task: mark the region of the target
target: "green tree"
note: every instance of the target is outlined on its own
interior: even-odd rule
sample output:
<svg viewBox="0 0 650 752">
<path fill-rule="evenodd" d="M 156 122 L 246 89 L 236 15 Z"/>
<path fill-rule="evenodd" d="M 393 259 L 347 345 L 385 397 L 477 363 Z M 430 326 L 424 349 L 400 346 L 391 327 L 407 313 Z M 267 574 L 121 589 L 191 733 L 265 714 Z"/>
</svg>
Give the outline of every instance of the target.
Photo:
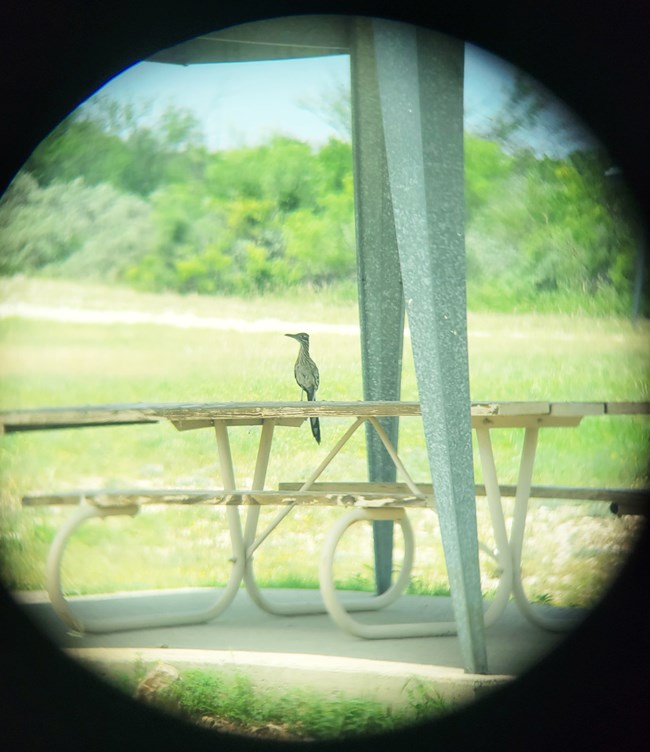
<svg viewBox="0 0 650 752">
<path fill-rule="evenodd" d="M 47 185 L 54 181 L 68 182 L 80 176 L 89 185 L 108 183 L 123 191 L 146 197 L 161 185 L 181 180 L 202 179 L 207 157 L 203 135 L 196 117 L 189 111 L 169 106 L 157 120 L 151 116 L 149 103 L 140 105 L 123 104 L 102 96 L 93 99 L 76 110 L 59 125 L 35 150 L 24 168 L 33 175 L 41 185 Z"/>
<path fill-rule="evenodd" d="M 316 285 L 329 284 L 349 278 L 356 273 L 356 265 L 352 181 L 350 177 L 344 184 L 344 189 L 341 193 L 330 194 L 323 200 L 322 211 L 318 213 L 306 210 L 296 211 L 287 217 L 284 225 L 286 241 L 286 254 L 289 265 L 291 282 L 308 282 Z"/>
<path fill-rule="evenodd" d="M 0 202 L 0 233 L 3 251 L 0 257 L 0 272 L 4 274 L 44 272 L 64 276 L 113 280 L 121 279 L 126 268 L 134 263 L 151 248 L 155 230 L 148 204 L 140 198 L 119 193 L 110 185 L 87 186 L 80 177 L 68 183 L 54 182 L 42 188 L 30 174 L 21 172 Z"/>
<path fill-rule="evenodd" d="M 315 205 L 319 191 L 320 173 L 318 161 L 308 144 L 282 136 L 276 136 L 267 144 L 254 147 L 246 147 L 216 155 L 206 170 L 207 187 L 211 195 L 223 199 L 239 197 L 272 200 L 280 212 L 287 213 L 297 209 Z"/>
<path fill-rule="evenodd" d="M 607 157 L 602 151 L 590 149 L 574 153 L 565 159 L 512 159 L 512 170 L 503 179 L 495 181 L 482 206 L 478 206 L 473 214 L 467 231 L 468 279 L 470 292 L 488 304 L 507 308 L 572 307 L 592 307 L 599 297 L 610 306 L 615 300 L 615 312 L 622 313 L 628 310 L 632 280 L 635 249 L 634 228 L 627 198 L 620 190 L 615 191 L 606 176 Z"/>
<path fill-rule="evenodd" d="M 511 173 L 513 169 L 513 159 L 505 154 L 502 149 L 497 143 L 465 133 L 465 190 L 466 220 L 470 223 L 477 212 L 488 203 L 491 194 L 499 189 L 500 185 Z"/>
<path fill-rule="evenodd" d="M 38 183 L 45 186 L 56 181 L 65 183 L 81 177 L 87 185 L 96 185 L 102 183 L 110 183 L 117 187 L 123 187 L 123 175 L 127 171 L 132 158 L 127 146 L 117 135 L 104 132 L 98 123 L 75 114 L 65 120 L 45 139 L 38 145 L 25 164 L 24 170 L 32 175 Z"/>
<path fill-rule="evenodd" d="M 629 292 L 635 247 L 633 228 L 617 211 L 605 187 L 606 159 L 603 154 L 581 153 L 562 161 L 545 159 L 538 162 L 538 174 L 529 173 L 528 198 L 530 230 L 524 248 L 527 258 L 529 272 L 536 288 L 540 290 L 562 290 L 592 294 L 604 286 L 613 286 L 621 296 Z"/>
<path fill-rule="evenodd" d="M 206 248 L 225 232 L 226 222 L 223 213 L 215 203 L 207 200 L 198 183 L 168 185 L 151 195 L 152 217 L 155 227 L 153 242 L 148 251 L 129 268 L 127 274 L 127 279 L 138 287 L 155 291 L 166 290 L 214 292 L 208 276 L 209 272 L 201 258 Z M 201 275 L 207 276 L 204 283 L 199 282 Z"/>
<path fill-rule="evenodd" d="M 334 194 L 347 191 L 347 182 L 352 180 L 353 168 L 352 147 L 350 143 L 331 138 L 318 152 L 317 161 L 320 167 L 319 171 L 321 191 L 324 195 Z"/>
</svg>

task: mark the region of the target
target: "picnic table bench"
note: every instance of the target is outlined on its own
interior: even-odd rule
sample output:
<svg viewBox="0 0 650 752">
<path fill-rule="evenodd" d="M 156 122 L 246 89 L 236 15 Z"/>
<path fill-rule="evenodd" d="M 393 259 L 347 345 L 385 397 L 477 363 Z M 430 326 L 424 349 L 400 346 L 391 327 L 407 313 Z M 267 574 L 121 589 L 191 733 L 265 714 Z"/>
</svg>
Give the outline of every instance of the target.
<svg viewBox="0 0 650 752">
<path fill-rule="evenodd" d="M 417 402 L 358 402 L 173 403 L 82 406 L 0 412 L 0 427 L 3 434 L 25 431 L 145 424 L 169 421 L 180 431 L 213 428 L 216 436 L 222 487 L 201 489 L 165 488 L 85 489 L 56 493 L 48 492 L 25 495 L 24 505 L 78 504 L 76 512 L 65 522 L 52 543 L 46 569 L 47 589 L 54 609 L 69 627 L 80 632 L 99 632 L 197 623 L 214 619 L 229 606 L 243 582 L 255 604 L 272 614 L 303 614 L 328 612 L 340 627 L 359 637 L 373 638 L 443 635 L 456 633 L 456 623 L 364 624 L 350 615 L 355 611 L 380 609 L 394 602 L 408 586 L 414 553 L 414 536 L 406 513 L 409 508 L 436 508 L 433 484 L 414 482 L 378 419 L 385 417 L 419 417 L 421 408 Z M 81 621 L 64 596 L 61 581 L 61 566 L 65 548 L 73 532 L 89 518 L 137 514 L 143 504 L 192 504 L 225 505 L 232 549 L 232 568 L 226 588 L 215 589 L 214 603 L 202 611 Z M 547 629 L 566 628 L 566 624 L 544 617 L 531 609 L 521 582 L 521 560 L 528 503 L 531 497 L 604 501 L 617 513 L 646 513 L 646 491 L 639 489 L 567 488 L 531 485 L 539 429 L 577 426 L 587 416 L 649 414 L 650 403 L 616 402 L 476 402 L 471 404 L 471 422 L 477 436 L 484 483 L 476 485 L 476 494 L 487 498 L 497 550 L 487 552 L 497 561 L 501 577 L 493 600 L 485 612 L 486 627 L 500 617 L 512 593 L 522 612 L 533 622 Z M 325 505 L 347 509 L 327 536 L 321 556 L 320 583 L 323 605 L 290 606 L 269 601 L 256 584 L 253 566 L 253 553 L 296 505 Z M 404 536 L 404 558 L 399 575 L 386 592 L 342 604 L 337 597 L 332 570 L 336 548 L 345 530 L 360 520 L 392 520 L 400 525 Z M 266 489 L 265 484 L 275 426 L 297 427 L 312 417 L 348 418 L 352 421 L 308 478 L 301 483 L 280 483 L 277 489 Z M 367 422 L 373 426 L 403 480 L 399 483 L 347 482 L 318 482 L 319 477 L 360 426 Z M 490 432 L 500 428 L 519 428 L 525 430 L 517 484 L 508 486 L 498 484 Z M 251 488 L 238 488 L 235 478 L 228 431 L 230 427 L 262 425 Z M 260 534 L 257 530 L 260 510 L 269 504 L 281 507 L 277 516 Z M 501 500 L 505 496 L 515 497 L 512 525 L 508 536 Z M 246 507 L 245 523 L 239 512 Z"/>
</svg>

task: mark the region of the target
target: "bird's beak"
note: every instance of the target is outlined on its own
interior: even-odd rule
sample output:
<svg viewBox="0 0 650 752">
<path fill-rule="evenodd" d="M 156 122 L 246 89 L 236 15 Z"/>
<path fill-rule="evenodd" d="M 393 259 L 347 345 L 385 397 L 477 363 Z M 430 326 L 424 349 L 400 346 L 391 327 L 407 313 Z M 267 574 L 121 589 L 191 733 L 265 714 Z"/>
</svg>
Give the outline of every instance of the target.
<svg viewBox="0 0 650 752">
<path fill-rule="evenodd" d="M 283 336 L 285 336 L 296 339 L 297 338 L 295 334 L 286 334 Z"/>
</svg>

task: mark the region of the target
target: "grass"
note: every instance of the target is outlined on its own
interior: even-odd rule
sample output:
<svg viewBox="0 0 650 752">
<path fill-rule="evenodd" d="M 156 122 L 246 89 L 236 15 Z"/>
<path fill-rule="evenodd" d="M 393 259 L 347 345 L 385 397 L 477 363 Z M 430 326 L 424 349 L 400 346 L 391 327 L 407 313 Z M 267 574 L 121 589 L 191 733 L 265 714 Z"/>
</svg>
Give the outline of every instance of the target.
<svg viewBox="0 0 650 752">
<path fill-rule="evenodd" d="M 286 740 L 315 741 L 390 732 L 410 724 L 432 719 L 450 711 L 451 707 L 437 691 L 420 680 L 411 680 L 404 689 L 409 701 L 401 707 L 388 706 L 368 697 L 352 697 L 341 692 L 327 697 L 314 691 L 292 689 L 281 692 L 256 688 L 248 676 L 201 669 L 188 669 L 180 672 L 174 681 L 148 697 L 152 704 L 191 723 L 216 730 L 245 735 Z M 121 690 L 134 697 L 138 697 L 138 685 L 146 676 L 146 667 L 137 661 L 132 670 L 114 673 L 110 680 Z"/>
<path fill-rule="evenodd" d="M 88 324 L 6 318 L 0 320 L 0 408 L 130 401 L 292 400 L 298 397 L 292 373 L 295 345 L 277 332 L 241 333 L 148 324 Z M 4 578 L 11 589 L 37 590 L 44 588 L 44 563 L 50 542 L 69 509 L 20 509 L 20 497 L 29 491 L 110 485 L 208 486 L 220 484 L 216 447 L 210 431 L 180 432 L 167 424 L 10 435 L 0 441 L 0 553 Z M 648 400 L 649 325 L 617 319 L 525 315 L 469 314 L 471 394 L 474 400 Z M 228 538 L 223 509 L 146 508 L 135 518 L 112 518 L 87 522 L 73 539 L 64 562 L 64 584 L 70 594 L 164 587 L 210 586 L 227 581 Z M 531 598 L 561 605 L 589 605 L 599 598 L 632 545 L 641 521 L 610 516 L 603 504 L 562 504 L 532 502 L 525 549 L 524 580 Z M 142 295 L 131 291 L 20 279 L 0 283 L 1 302 L 104 309 L 193 312 L 200 316 L 283 320 L 295 331 L 305 321 L 356 325 L 356 308 L 316 296 L 298 314 L 289 302 Z M 650 433 L 647 417 L 586 418 L 579 428 L 542 431 L 534 480 L 538 484 L 646 486 Z M 260 584 L 269 587 L 316 587 L 320 546 L 338 511 L 334 509 L 298 508 L 256 553 L 255 566 Z M 332 331 L 313 336 L 312 351 L 321 371 L 321 399 L 354 401 L 362 396 L 359 337 Z M 324 422 L 321 448 L 309 440 L 308 429 L 278 429 L 267 484 L 305 479 L 347 424 L 335 419 Z M 437 518 L 423 510 L 410 512 L 418 546 L 411 593 L 449 592 Z M 368 525 L 356 525 L 346 534 L 337 553 L 337 581 L 342 588 L 372 589 L 372 549 Z M 420 421 L 404 419 L 400 431 L 400 455 L 416 480 L 428 481 L 428 465 Z M 363 432 L 359 433 L 321 479 L 365 480 L 367 476 Z M 515 482 L 522 437 L 520 431 L 494 431 L 495 455 L 501 483 Z M 250 483 L 259 428 L 251 427 L 230 432 L 239 485 Z M 405 351 L 402 398 L 417 399 L 415 376 L 407 338 Z M 486 505 L 479 501 L 477 514 L 481 540 L 493 545 Z M 499 577 L 490 558 L 482 559 L 482 584 L 488 594 Z M 264 509 L 259 528 L 263 529 L 275 512 Z M 482 469 L 476 460 L 475 473 L 479 483 Z"/>
</svg>

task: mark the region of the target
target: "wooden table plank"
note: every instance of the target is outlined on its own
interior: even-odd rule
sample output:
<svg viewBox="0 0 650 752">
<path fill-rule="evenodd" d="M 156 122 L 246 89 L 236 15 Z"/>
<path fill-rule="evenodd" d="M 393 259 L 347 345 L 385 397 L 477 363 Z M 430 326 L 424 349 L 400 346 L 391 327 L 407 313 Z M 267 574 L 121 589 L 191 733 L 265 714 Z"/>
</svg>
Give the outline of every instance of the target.
<svg viewBox="0 0 650 752">
<path fill-rule="evenodd" d="M 576 416 L 585 417 L 591 415 L 603 415 L 605 412 L 605 402 L 560 402 L 551 404 L 551 414 L 559 416 Z"/>
<path fill-rule="evenodd" d="M 178 431 L 186 431 L 213 427 L 214 420 L 201 418 L 203 419 L 174 419 L 171 421 Z M 222 421 L 228 426 L 246 426 L 261 425 L 263 418 L 246 417 L 237 419 L 229 418 Z M 303 417 L 292 417 L 274 418 L 273 420 L 276 426 L 300 427 L 307 419 L 306 415 Z"/>
<path fill-rule="evenodd" d="M 550 412 L 550 403 L 546 401 L 515 401 L 507 402 L 472 403 L 472 416 L 487 415 L 512 416 L 534 416 L 548 415 Z"/>
<path fill-rule="evenodd" d="M 228 421 L 233 425 L 256 425 L 267 419 L 286 420 L 286 424 L 295 425 L 310 417 L 380 417 L 397 416 L 404 417 L 421 415 L 419 402 L 382 401 L 366 402 L 361 401 L 315 402 L 290 402 L 148 403 L 114 404 L 26 409 L 0 412 L 0 427 L 4 433 L 32 430 L 143 424 L 169 420 L 183 430 L 191 427 L 208 427 L 215 419 Z M 473 427 L 481 425 L 508 426 L 512 427 L 536 425 L 540 426 L 577 425 L 581 417 L 599 414 L 650 414 L 650 402 L 602 402 L 483 401 L 471 403 L 471 411 Z"/>
<path fill-rule="evenodd" d="M 554 427 L 576 427 L 581 421 L 583 416 L 565 416 L 543 415 L 502 415 L 498 415 L 472 417 L 471 421 L 473 428 L 479 428 L 483 427 L 494 428 L 531 428 Z"/>
<path fill-rule="evenodd" d="M 606 414 L 619 415 L 650 414 L 650 402 L 634 402 L 614 401 L 605 403 Z"/>
<path fill-rule="evenodd" d="M 205 420 L 207 426 L 213 419 L 260 422 L 265 419 L 274 418 L 304 419 L 314 416 L 329 417 L 362 416 L 397 416 L 420 415 L 419 402 L 297 402 L 279 402 L 239 403 L 235 402 L 189 403 L 147 403 L 113 404 L 27 409 L 0 412 L 0 424 L 7 433 L 12 431 L 145 423 L 156 422 L 165 419 L 173 421 Z"/>
</svg>

